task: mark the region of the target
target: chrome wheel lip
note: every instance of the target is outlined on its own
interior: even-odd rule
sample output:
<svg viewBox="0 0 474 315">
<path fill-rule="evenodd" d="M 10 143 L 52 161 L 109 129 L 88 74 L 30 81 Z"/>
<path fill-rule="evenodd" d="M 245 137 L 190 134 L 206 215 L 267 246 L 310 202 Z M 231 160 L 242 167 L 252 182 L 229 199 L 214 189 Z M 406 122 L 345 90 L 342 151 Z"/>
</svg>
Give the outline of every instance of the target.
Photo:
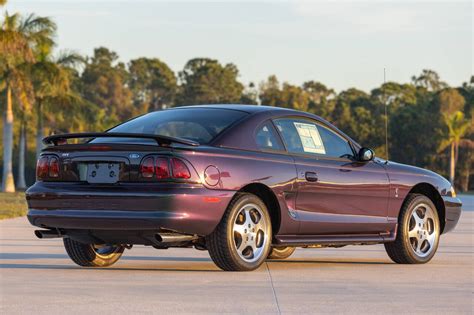
<svg viewBox="0 0 474 315">
<path fill-rule="evenodd" d="M 425 203 L 421 203 L 416 205 L 411 212 L 407 228 L 408 242 L 415 255 L 421 258 L 427 257 L 435 250 L 439 232 L 438 223 L 435 217 L 435 210 L 429 205 Z"/>
<path fill-rule="evenodd" d="M 95 245 L 94 243 L 93 248 L 95 253 L 99 256 L 105 257 L 114 254 L 119 251 L 120 247 L 121 246 L 107 245 Z"/>
<path fill-rule="evenodd" d="M 238 211 L 232 224 L 232 244 L 239 257 L 244 261 L 248 263 L 253 263 L 261 259 L 264 255 L 269 242 L 270 224 L 267 220 L 260 206 L 254 203 L 248 203 L 241 207 Z M 239 219 L 242 219 L 241 214 L 243 214 L 244 221 L 243 224 L 238 223 Z M 252 218 L 252 214 L 258 214 L 258 221 L 255 215 Z"/>
</svg>

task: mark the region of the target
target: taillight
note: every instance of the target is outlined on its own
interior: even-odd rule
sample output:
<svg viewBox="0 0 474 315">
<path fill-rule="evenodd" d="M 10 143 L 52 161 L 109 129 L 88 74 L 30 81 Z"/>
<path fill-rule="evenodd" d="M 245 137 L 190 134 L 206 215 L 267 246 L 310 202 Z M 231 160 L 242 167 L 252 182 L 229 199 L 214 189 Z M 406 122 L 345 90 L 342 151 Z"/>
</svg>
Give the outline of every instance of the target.
<svg viewBox="0 0 474 315">
<path fill-rule="evenodd" d="M 156 158 L 155 163 L 155 173 L 157 178 L 160 179 L 165 179 L 170 177 L 169 171 L 168 160 L 167 158 Z"/>
<path fill-rule="evenodd" d="M 59 162 L 57 158 L 55 157 L 51 157 L 49 160 L 49 177 L 54 178 L 60 177 L 59 176 Z"/>
<path fill-rule="evenodd" d="M 145 178 L 152 178 L 154 174 L 154 158 L 152 157 L 148 157 L 141 162 L 140 170 L 141 176 Z"/>
<path fill-rule="evenodd" d="M 49 170 L 48 163 L 48 157 L 41 157 L 37 162 L 36 172 L 36 176 L 38 180 L 43 179 L 48 176 L 48 168 Z"/>
<path fill-rule="evenodd" d="M 173 178 L 184 179 L 189 179 L 191 176 L 190 172 L 185 163 L 181 160 L 176 158 L 172 158 L 171 161 Z"/>
<path fill-rule="evenodd" d="M 191 178 L 191 174 L 188 168 L 184 162 L 180 159 L 176 158 L 158 157 L 146 157 L 140 165 L 140 173 L 142 178 L 150 179 L 155 178 L 160 180 L 172 178 L 177 179 L 187 179 Z M 171 171 L 169 170 L 171 165 Z"/>
</svg>

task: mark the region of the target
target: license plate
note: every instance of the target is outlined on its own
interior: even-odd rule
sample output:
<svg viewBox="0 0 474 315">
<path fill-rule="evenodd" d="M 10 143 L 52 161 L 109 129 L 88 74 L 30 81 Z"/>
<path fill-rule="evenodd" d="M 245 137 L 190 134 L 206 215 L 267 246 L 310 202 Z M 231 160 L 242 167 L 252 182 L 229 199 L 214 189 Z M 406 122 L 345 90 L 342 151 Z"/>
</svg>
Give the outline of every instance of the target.
<svg viewBox="0 0 474 315">
<path fill-rule="evenodd" d="M 115 183 L 118 181 L 119 173 L 119 163 L 92 163 L 87 165 L 87 181 L 90 183 Z"/>
</svg>

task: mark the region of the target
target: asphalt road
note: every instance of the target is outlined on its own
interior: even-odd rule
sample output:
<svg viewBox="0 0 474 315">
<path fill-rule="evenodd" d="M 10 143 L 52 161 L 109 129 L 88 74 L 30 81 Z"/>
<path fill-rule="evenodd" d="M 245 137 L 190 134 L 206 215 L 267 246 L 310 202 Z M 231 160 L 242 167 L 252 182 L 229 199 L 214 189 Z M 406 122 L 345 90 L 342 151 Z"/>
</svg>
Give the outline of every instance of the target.
<svg viewBox="0 0 474 315">
<path fill-rule="evenodd" d="M 37 314 L 79 314 L 194 313 L 247 313 L 292 314 L 322 313 L 381 314 L 393 313 L 430 314 L 473 314 L 473 242 L 474 238 L 473 229 L 474 211 L 463 212 L 461 220 L 455 231 L 442 237 L 437 255 L 430 263 L 423 265 L 395 265 L 386 256 L 383 246 L 350 246 L 338 249 L 298 249 L 292 257 L 283 261 L 270 261 L 254 272 L 238 273 L 222 272 L 215 267 L 206 252 L 189 249 L 157 250 L 140 246 L 126 252 L 117 265 L 104 269 L 86 269 L 75 266 L 67 257 L 60 240 L 37 240 L 33 234 L 34 228 L 28 224 L 25 217 L 0 221 L 0 314 L 32 313 Z M 473 197 L 468 201 L 474 209 Z"/>
</svg>

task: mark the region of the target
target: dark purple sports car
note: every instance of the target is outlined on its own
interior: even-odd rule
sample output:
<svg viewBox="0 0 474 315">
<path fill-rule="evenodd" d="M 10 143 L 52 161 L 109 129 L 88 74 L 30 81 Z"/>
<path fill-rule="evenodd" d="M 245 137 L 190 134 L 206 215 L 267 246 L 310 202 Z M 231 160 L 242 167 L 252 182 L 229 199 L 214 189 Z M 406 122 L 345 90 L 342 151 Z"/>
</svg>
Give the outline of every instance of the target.
<svg viewBox="0 0 474 315">
<path fill-rule="evenodd" d="M 449 182 L 433 172 L 376 158 L 373 151 L 360 145 L 325 120 L 311 114 L 276 107 L 236 105 L 210 105 L 173 108 L 140 116 L 102 133 L 67 134 L 45 137 L 44 142 L 50 145 L 44 149 L 37 164 L 37 181 L 26 193 L 29 208 L 28 219 L 34 225 L 45 229 L 34 231 L 39 238 L 63 237 L 65 250 L 73 261 L 82 266 L 109 266 L 117 261 L 125 249 L 135 244 L 149 245 L 159 249 L 174 247 L 194 247 L 200 250 L 208 250 L 214 262 L 222 269 L 232 271 L 254 270 L 267 259 L 282 259 L 291 255 L 296 247 L 336 247 L 384 243 L 388 256 L 397 263 L 426 263 L 433 257 L 437 249 L 440 235 L 454 229 L 461 214 L 461 204 Z M 87 139 L 78 143 L 77 138 Z"/>
</svg>

